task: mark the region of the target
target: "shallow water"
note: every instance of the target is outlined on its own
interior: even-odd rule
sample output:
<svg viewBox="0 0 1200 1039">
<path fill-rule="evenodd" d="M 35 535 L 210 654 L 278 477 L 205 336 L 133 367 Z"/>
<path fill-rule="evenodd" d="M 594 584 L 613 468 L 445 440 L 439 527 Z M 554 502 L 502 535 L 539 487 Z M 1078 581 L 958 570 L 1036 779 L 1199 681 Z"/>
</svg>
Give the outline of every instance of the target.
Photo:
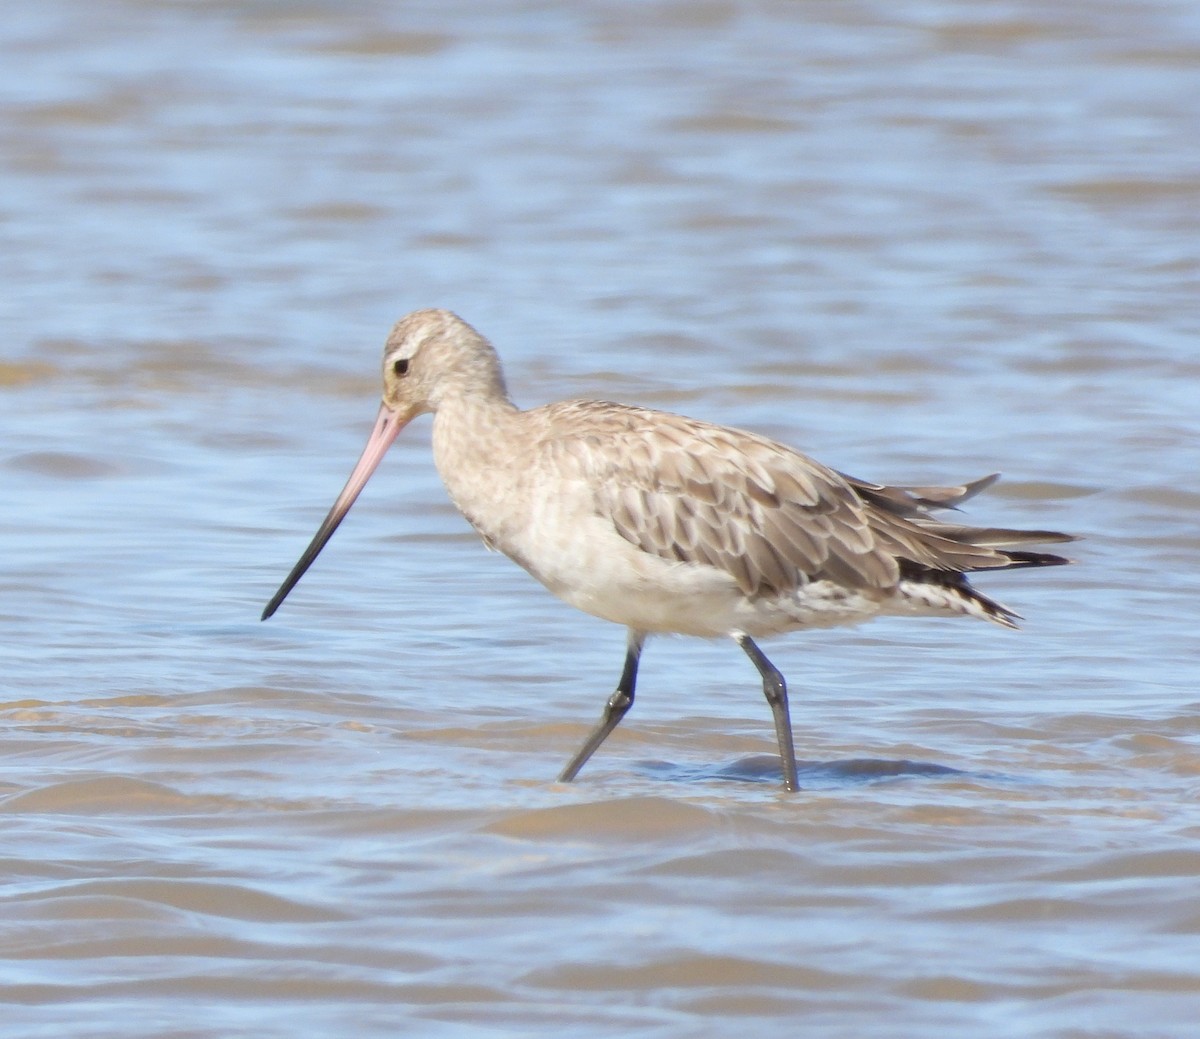
<svg viewBox="0 0 1200 1039">
<path fill-rule="evenodd" d="M 8 12 L 0 49 L 0 477 L 2 481 L 0 993 L 7 1037 L 719 1035 L 737 1028 L 829 1037 L 1191 1036 L 1200 1013 L 1200 697 L 1195 690 L 1200 241 L 1200 14 L 1187 3 L 784 3 L 412 4 L 47 2 Z M 409 429 L 321 559 L 270 623 L 256 619 L 347 476 L 376 410 L 378 351 L 391 320 L 429 304 L 455 308 L 498 343 L 518 402 L 602 395 L 768 432 L 864 478 L 949 483 L 1003 468 L 1006 480 L 967 508 L 967 520 L 1077 530 L 1079 566 L 978 582 L 1028 618 L 1018 634 L 974 623 L 889 620 L 856 630 L 794 635 L 766 647 L 790 681 L 803 791 L 780 793 L 769 716 L 756 676 L 734 645 L 658 639 L 646 651 L 636 708 L 572 786 L 553 782 L 620 672 L 623 632 L 563 607 L 503 557 L 486 553 L 446 501 L 429 458 L 427 422 Z"/>
</svg>

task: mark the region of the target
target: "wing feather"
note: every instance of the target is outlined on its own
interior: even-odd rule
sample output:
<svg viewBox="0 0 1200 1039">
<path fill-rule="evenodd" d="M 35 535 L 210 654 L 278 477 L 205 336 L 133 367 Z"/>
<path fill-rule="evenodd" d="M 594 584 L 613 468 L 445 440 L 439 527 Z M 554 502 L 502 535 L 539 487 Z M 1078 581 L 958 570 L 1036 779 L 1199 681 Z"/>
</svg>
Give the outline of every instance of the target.
<svg viewBox="0 0 1200 1039">
<path fill-rule="evenodd" d="M 931 509 L 950 508 L 995 482 L 992 476 L 957 487 L 890 487 L 849 478 L 790 448 L 755 434 L 645 409 L 599 401 L 573 401 L 543 407 L 544 450 L 553 452 L 560 466 L 569 461 L 592 490 L 596 514 L 609 520 L 619 535 L 643 551 L 666 560 L 704 564 L 728 573 L 747 596 L 787 594 L 815 580 L 829 579 L 849 589 L 894 589 L 902 574 L 923 571 L 950 574 L 1015 565 L 1002 546 L 1070 538 L 1050 532 L 1020 532 L 942 524 L 928 516 Z"/>
<path fill-rule="evenodd" d="M 549 408 L 571 410 L 570 422 L 547 421 L 545 428 L 553 431 L 555 453 L 573 458 L 593 490 L 596 513 L 609 519 L 621 536 L 644 551 L 664 559 L 705 564 L 729 574 L 747 595 L 782 594 L 827 576 L 850 587 L 883 588 L 896 584 L 898 569 L 877 542 L 861 502 L 841 476 L 797 452 L 759 436 L 663 413 L 602 402 L 570 402 Z"/>
</svg>

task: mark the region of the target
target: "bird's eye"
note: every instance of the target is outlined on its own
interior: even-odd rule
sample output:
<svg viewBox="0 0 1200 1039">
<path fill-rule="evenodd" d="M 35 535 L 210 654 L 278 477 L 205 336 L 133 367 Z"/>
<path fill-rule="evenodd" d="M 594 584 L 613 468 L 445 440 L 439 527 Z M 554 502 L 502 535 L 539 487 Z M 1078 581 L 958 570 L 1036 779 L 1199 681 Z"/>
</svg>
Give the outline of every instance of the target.
<svg viewBox="0 0 1200 1039">
<path fill-rule="evenodd" d="M 398 376 L 403 376 L 407 374 L 409 367 L 409 358 L 400 358 L 395 361 L 393 365 L 393 371 Z"/>
</svg>

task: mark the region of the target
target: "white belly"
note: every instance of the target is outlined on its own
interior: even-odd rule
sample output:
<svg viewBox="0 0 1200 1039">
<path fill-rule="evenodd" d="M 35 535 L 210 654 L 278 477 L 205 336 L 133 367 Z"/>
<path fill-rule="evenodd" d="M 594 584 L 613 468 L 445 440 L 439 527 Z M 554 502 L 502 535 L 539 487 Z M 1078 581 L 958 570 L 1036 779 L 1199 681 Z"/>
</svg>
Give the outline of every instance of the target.
<svg viewBox="0 0 1200 1039">
<path fill-rule="evenodd" d="M 617 534 L 609 523 L 598 518 L 578 519 L 570 531 L 559 522 L 535 522 L 507 544 L 496 542 L 496 547 L 510 555 L 560 599 L 587 613 L 646 633 L 673 633 L 704 637 L 719 637 L 741 632 L 757 638 L 808 627 L 828 627 L 859 623 L 880 613 L 880 596 L 845 590 L 829 581 L 811 583 L 786 596 L 749 599 L 731 576 L 708 565 L 670 561 L 644 552 Z"/>
</svg>

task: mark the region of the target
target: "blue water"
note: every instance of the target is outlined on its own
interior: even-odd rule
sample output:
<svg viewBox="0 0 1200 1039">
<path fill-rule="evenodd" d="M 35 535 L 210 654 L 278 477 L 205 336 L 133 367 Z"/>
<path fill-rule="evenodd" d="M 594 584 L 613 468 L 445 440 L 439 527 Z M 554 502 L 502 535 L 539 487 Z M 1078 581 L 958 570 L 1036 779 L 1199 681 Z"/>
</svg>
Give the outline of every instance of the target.
<svg viewBox="0 0 1200 1039">
<path fill-rule="evenodd" d="M 0 545 L 0 803 L 6 839 L 0 883 L 0 990 L 7 1037 L 626 1035 L 691 1038 L 744 1029 L 827 1036 L 1190 1036 L 1200 1014 L 1198 788 L 1196 419 L 1200 19 L 1189 5 L 699 3 L 280 5 L 52 1 L 8 12 L 0 42 Z M 618 678 L 624 633 L 561 605 L 503 557 L 485 552 L 446 500 L 429 457 L 427 422 L 408 429 L 320 560 L 271 622 L 257 618 L 343 483 L 376 412 L 380 345 L 395 318 L 422 305 L 453 307 L 495 341 L 520 404 L 581 395 L 626 400 L 766 432 L 862 478 L 945 483 L 1005 471 L 964 520 L 1078 531 L 1077 566 L 978 582 L 1028 618 L 1019 634 L 979 624 L 888 620 L 861 629 L 794 635 L 766 647 L 790 680 L 803 791 L 779 793 L 770 720 L 757 677 L 735 646 L 662 639 L 646 648 L 636 708 L 571 787 L 553 782 Z"/>
</svg>

